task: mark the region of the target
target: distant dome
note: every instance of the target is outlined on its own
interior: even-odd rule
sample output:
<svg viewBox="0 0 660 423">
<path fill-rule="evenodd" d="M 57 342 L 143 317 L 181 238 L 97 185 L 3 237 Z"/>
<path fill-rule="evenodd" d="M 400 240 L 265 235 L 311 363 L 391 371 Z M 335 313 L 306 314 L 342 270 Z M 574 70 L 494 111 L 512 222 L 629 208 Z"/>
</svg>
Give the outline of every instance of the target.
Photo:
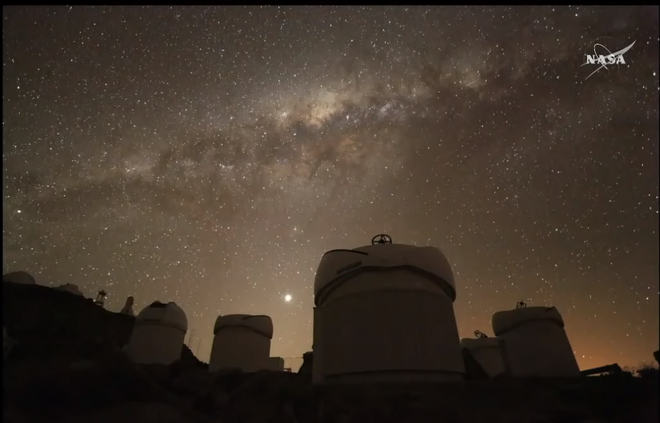
<svg viewBox="0 0 660 423">
<path fill-rule="evenodd" d="M 69 284 L 67 283 L 56 288 L 56 289 L 65 291 L 75 295 L 83 296 L 83 293 L 81 292 L 76 284 Z"/>
<path fill-rule="evenodd" d="M 185 312 L 173 302 L 163 303 L 156 301 L 142 310 L 136 318 L 131 336 L 125 350 L 130 358 L 135 362 L 145 364 L 154 363 L 169 365 L 180 359 L 188 324 Z"/>
<path fill-rule="evenodd" d="M 188 328 L 188 322 L 184 311 L 174 302 L 162 303 L 160 301 L 156 301 L 141 311 L 136 318 L 136 324 L 145 323 L 151 323 L 174 327 L 186 332 Z"/>
<path fill-rule="evenodd" d="M 502 342 L 497 338 L 467 338 L 461 340 L 461 346 L 464 350 L 464 354 L 467 353 L 470 357 L 486 374 L 490 379 L 506 373 L 507 369 L 502 352 Z"/>
<path fill-rule="evenodd" d="M 31 285 L 35 285 L 36 283 L 35 279 L 29 273 L 22 271 L 12 272 L 8 273 L 3 276 L 3 282 L 9 282 L 19 284 Z"/>
<path fill-rule="evenodd" d="M 273 334 L 273 324 L 270 316 L 259 315 L 233 314 L 218 317 L 214 326 L 214 338 L 208 368 L 210 372 L 228 368 L 238 368 L 245 372 L 250 372 L 267 369 L 280 371 L 280 366 L 283 370 L 283 364 L 269 358 L 270 354 L 271 341 Z"/>
<path fill-rule="evenodd" d="M 241 327 L 253 330 L 271 339 L 274 332 L 272 320 L 269 316 L 261 315 L 232 314 L 232 315 L 219 316 L 216 320 L 214 327 L 214 336 L 220 330 L 225 327 Z"/>
<path fill-rule="evenodd" d="M 496 312 L 492 317 L 492 327 L 495 334 L 502 342 L 503 354 L 509 370 L 512 377 L 578 377 L 581 373 L 569 340 L 564 328 L 564 322 L 558 310 L 554 307 L 535 306 L 537 307 L 523 307 L 505 311 Z"/>
<path fill-rule="evenodd" d="M 475 349 L 494 347 L 499 347 L 500 341 L 496 338 L 463 338 L 460 342 L 462 347 L 466 348 Z"/>
<path fill-rule="evenodd" d="M 542 320 L 547 321 L 551 321 L 558 325 L 561 329 L 564 327 L 564 322 L 559 312 L 555 307 L 536 306 L 510 310 L 502 311 L 494 313 L 492 317 L 492 325 L 495 335 L 499 336 L 519 326 L 530 322 Z"/>
</svg>

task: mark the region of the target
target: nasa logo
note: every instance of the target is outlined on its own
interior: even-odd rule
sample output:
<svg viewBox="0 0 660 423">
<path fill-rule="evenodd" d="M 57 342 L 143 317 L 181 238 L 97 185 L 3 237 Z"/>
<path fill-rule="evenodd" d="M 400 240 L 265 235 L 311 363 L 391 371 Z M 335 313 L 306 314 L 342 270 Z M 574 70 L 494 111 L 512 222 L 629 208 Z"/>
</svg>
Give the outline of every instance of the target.
<svg viewBox="0 0 660 423">
<path fill-rule="evenodd" d="M 600 43 L 593 43 L 593 55 L 589 54 L 585 54 L 585 63 L 581 66 L 590 65 L 599 65 L 599 67 L 589 74 L 585 80 L 589 78 L 603 68 L 607 70 L 610 65 L 625 65 L 626 63 L 623 55 L 630 50 L 636 41 L 633 41 L 630 45 L 616 52 L 611 52 L 607 47 Z M 600 52 L 605 52 L 609 54 L 598 54 L 599 50 L 597 49 L 601 49 Z"/>
<path fill-rule="evenodd" d="M 587 55 L 587 64 L 599 64 L 603 65 L 622 64 L 626 64 L 623 56 L 616 57 L 612 55 L 607 56 L 599 55 L 600 56 L 592 55 Z"/>
</svg>

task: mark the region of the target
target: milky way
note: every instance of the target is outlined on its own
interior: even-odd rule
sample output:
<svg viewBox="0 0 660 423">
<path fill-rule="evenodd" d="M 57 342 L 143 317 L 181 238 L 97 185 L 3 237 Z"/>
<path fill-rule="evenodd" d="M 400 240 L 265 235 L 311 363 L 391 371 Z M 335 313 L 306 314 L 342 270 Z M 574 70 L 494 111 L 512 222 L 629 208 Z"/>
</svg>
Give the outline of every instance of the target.
<svg viewBox="0 0 660 423">
<path fill-rule="evenodd" d="M 187 312 L 191 326 L 186 340 L 204 361 L 210 354 L 213 322 L 219 313 L 271 314 L 275 327 L 272 355 L 284 356 L 295 371 L 303 352 L 311 348 L 314 272 L 325 250 L 363 246 L 377 233 L 389 233 L 396 242 L 440 247 L 453 265 L 457 282 L 456 312 L 461 336 L 470 336 L 476 328 L 491 334 L 490 315 L 523 300 L 532 305 L 556 305 L 564 317 L 572 344 L 582 368 L 614 363 L 634 366 L 651 361 L 658 342 L 658 7 L 558 8 L 167 7 L 3 7 L 3 271 L 27 270 L 44 286 L 75 282 L 88 297 L 105 288 L 109 293 L 108 308 L 118 312 L 128 295 L 135 295 L 137 311 L 155 299 L 176 301 Z M 615 52 L 635 41 L 623 65 L 611 65 L 586 79 L 595 67 L 582 65 L 597 41 Z"/>
</svg>

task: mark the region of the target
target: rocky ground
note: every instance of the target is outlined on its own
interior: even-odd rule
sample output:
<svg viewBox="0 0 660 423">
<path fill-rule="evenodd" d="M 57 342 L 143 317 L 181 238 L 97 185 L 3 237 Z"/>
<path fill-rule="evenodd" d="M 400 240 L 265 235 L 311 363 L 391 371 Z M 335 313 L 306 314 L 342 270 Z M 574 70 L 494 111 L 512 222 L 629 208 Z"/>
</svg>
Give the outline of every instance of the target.
<svg viewBox="0 0 660 423">
<path fill-rule="evenodd" d="M 44 287 L 3 285 L 3 321 L 10 335 L 19 342 L 5 362 L 3 371 L 4 421 L 14 423 L 69 423 L 96 422 L 100 423 L 269 422 L 287 423 L 320 422 L 336 423 L 441 422 L 507 422 L 544 423 L 555 422 L 630 422 L 641 423 L 658 421 L 658 371 L 648 370 L 639 378 L 627 373 L 616 376 L 591 377 L 578 381 L 528 381 L 466 382 L 462 384 L 400 387 L 366 386 L 347 388 L 315 388 L 310 385 L 309 375 L 267 371 L 250 374 L 230 370 L 213 376 L 186 348 L 180 361 L 171 366 L 133 364 L 121 351 L 121 344 L 128 339 L 132 322 L 129 317 L 105 311 L 81 298 L 63 297 Z"/>
</svg>

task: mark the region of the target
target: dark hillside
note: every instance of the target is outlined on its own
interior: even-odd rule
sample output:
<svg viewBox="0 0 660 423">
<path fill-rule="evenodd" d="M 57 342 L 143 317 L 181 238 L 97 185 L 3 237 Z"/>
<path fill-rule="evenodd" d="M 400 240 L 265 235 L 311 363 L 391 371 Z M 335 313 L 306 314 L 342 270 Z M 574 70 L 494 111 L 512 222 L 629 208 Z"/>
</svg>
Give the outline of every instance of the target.
<svg viewBox="0 0 660 423">
<path fill-rule="evenodd" d="M 42 356 L 54 356 L 63 355 L 69 358 L 92 358 L 99 349 L 122 348 L 129 340 L 135 318 L 130 316 L 105 310 L 94 303 L 92 299 L 87 299 L 67 292 L 38 285 L 25 285 L 9 283 L 3 283 L 3 324 L 12 338 L 19 342 L 12 351 L 12 360 Z M 187 363 L 205 365 L 195 357 L 189 348 L 184 345 L 182 356 Z"/>
</svg>

